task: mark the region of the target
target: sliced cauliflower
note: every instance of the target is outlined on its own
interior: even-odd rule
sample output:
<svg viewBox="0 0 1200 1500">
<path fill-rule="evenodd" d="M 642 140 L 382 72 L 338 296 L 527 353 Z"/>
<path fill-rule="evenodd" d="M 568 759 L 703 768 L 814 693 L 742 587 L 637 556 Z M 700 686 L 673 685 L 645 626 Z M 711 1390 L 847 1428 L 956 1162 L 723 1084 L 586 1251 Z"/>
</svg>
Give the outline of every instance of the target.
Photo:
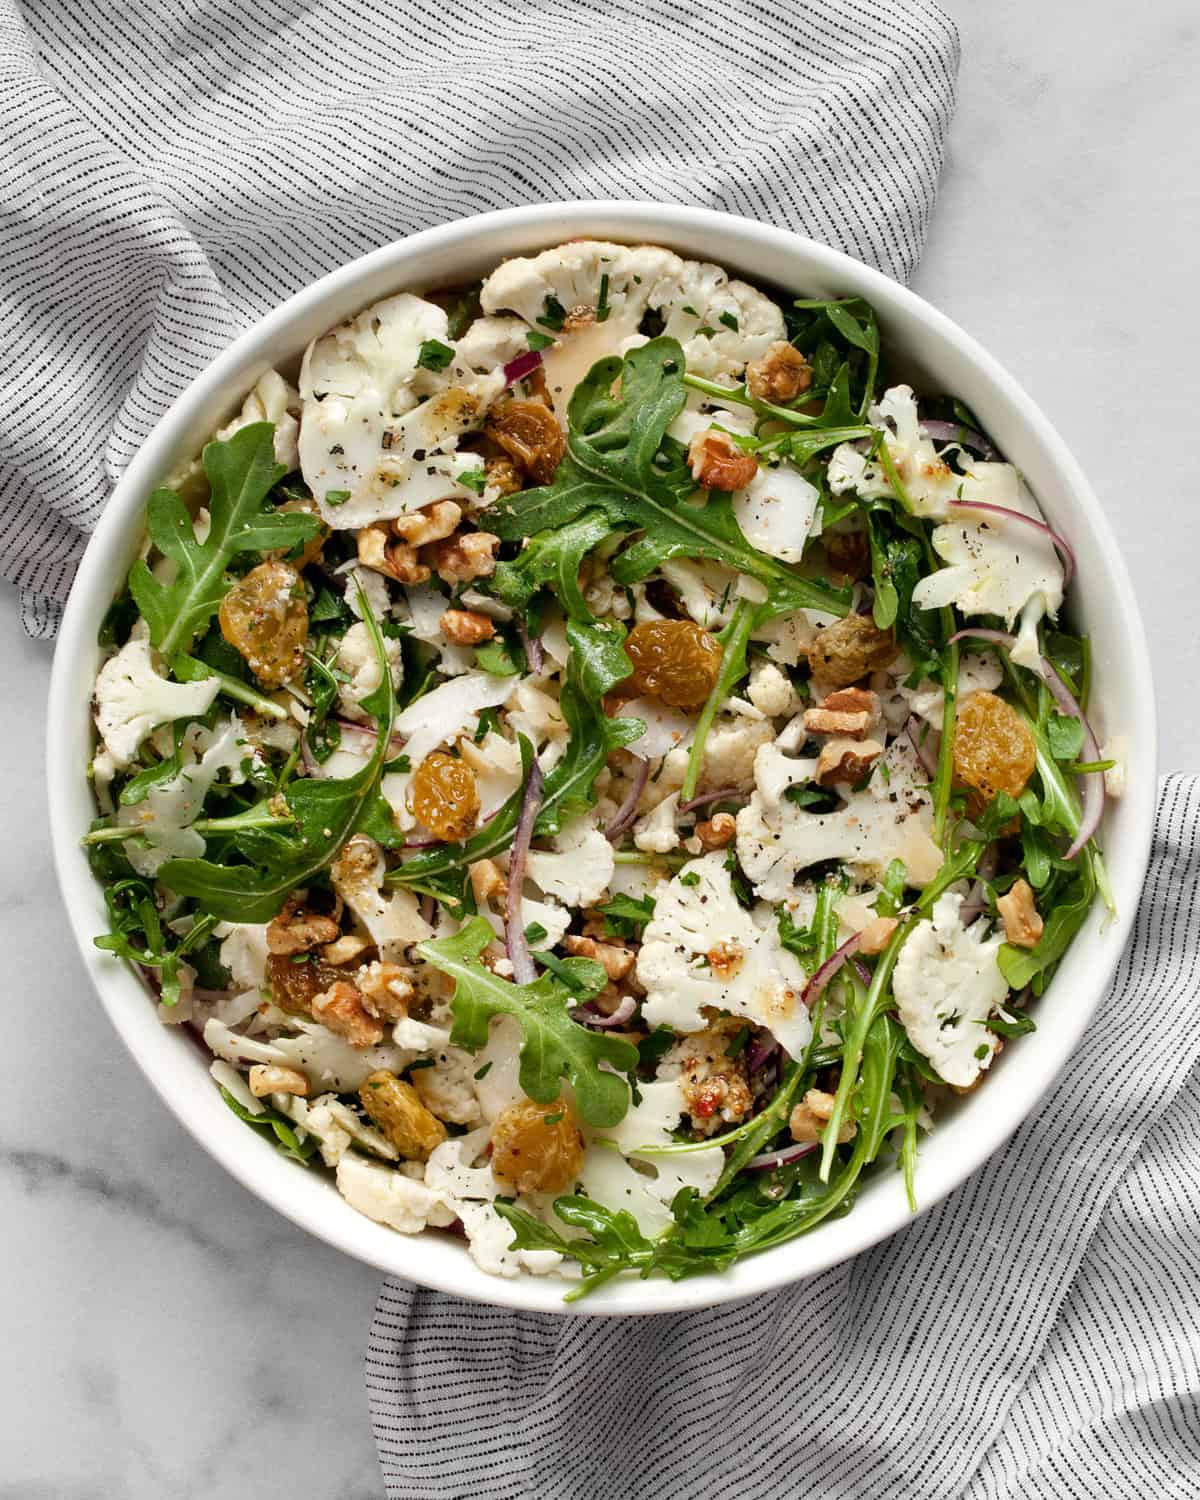
<svg viewBox="0 0 1200 1500">
<path fill-rule="evenodd" d="M 786 799 L 787 788 L 813 779 L 816 761 L 787 758 L 775 743 L 763 746 L 757 753 L 754 770 L 756 787 L 749 804 L 737 814 L 737 853 L 743 869 L 760 899 L 776 903 L 788 899 L 799 871 L 831 858 L 846 862 L 863 875 L 881 879 L 892 859 L 904 861 L 911 885 L 922 886 L 934 877 L 942 862 L 941 852 L 930 836 L 933 809 L 923 784 L 924 774 L 911 747 L 897 739 L 891 746 L 865 789 L 857 791 L 838 785 L 843 805 L 829 813 L 811 813 Z"/>
<path fill-rule="evenodd" d="M 227 772 L 229 785 L 241 785 L 245 779 L 244 762 L 254 758 L 236 715 L 211 730 L 196 722 L 188 725 L 180 745 L 181 768 L 177 774 L 152 786 L 141 803 L 119 808 L 118 824 L 136 828 L 149 847 L 143 848 L 132 842 L 126 845 L 126 855 L 139 875 L 152 876 L 167 859 L 203 856 L 206 840 L 190 826 L 202 809 L 205 799 L 221 772 Z"/>
<path fill-rule="evenodd" d="M 677 558 L 664 561 L 658 570 L 678 595 L 687 615 L 704 628 L 713 631 L 727 624 L 736 601 L 735 588 L 738 575 L 731 569 L 717 562 Z"/>
<path fill-rule="evenodd" d="M 445 1227 L 452 1223 L 455 1216 L 438 1195 L 421 1182 L 396 1169 L 348 1152 L 341 1156 L 337 1164 L 336 1183 L 338 1190 L 351 1207 L 373 1220 L 403 1233 L 416 1234 L 431 1225 Z"/>
<path fill-rule="evenodd" d="M 187 683 L 170 682 L 157 672 L 147 639 L 134 636 L 99 669 L 94 692 L 95 722 L 106 748 L 118 768 L 129 767 L 145 737 L 158 725 L 180 719 L 200 719 L 206 714 L 218 692 L 219 684 L 215 677 Z"/>
<path fill-rule="evenodd" d="M 434 1053 L 431 1066 L 413 1069 L 410 1076 L 414 1088 L 427 1108 L 441 1120 L 464 1126 L 478 1124 L 481 1118 L 479 1102 L 476 1094 L 474 1075 L 479 1065 L 473 1053 L 446 1044 Z"/>
<path fill-rule="evenodd" d="M 337 893 L 369 933 L 383 960 L 395 960 L 410 944 L 433 937 L 433 928 L 420 916 L 418 896 L 412 891 L 402 888 L 386 894 L 382 885 L 386 868 L 382 849 L 372 840 L 359 833 L 346 844 L 331 867 L 332 882 Z"/>
<path fill-rule="evenodd" d="M 649 853 L 665 854 L 677 848 L 681 840 L 676 825 L 678 814 L 679 792 L 673 792 L 656 805 L 650 813 L 635 824 L 633 830 L 633 841 L 638 850 Z"/>
<path fill-rule="evenodd" d="M 962 1088 L 969 1087 L 990 1064 L 998 1048 L 998 1039 L 984 1025 L 1009 992 L 996 958 L 1004 935 L 981 936 L 982 921 L 965 928 L 959 919 L 963 896 L 949 891 L 936 901 L 931 918 L 918 923 L 901 948 L 893 973 L 893 987 L 901 1021 L 911 1042 L 947 1083 Z"/>
<path fill-rule="evenodd" d="M 220 963 L 230 972 L 235 987 L 245 990 L 258 989 L 265 985 L 268 953 L 266 936 L 267 924 L 242 924 L 222 923 L 215 930 L 216 936 L 221 939 L 219 954 Z"/>
<path fill-rule="evenodd" d="M 960 660 L 957 682 L 957 699 L 959 703 L 972 693 L 981 690 L 994 691 L 1003 681 L 1003 668 L 998 658 L 992 653 L 965 651 Z M 924 678 L 916 689 L 908 689 L 901 684 L 898 691 L 906 701 L 909 711 L 940 730 L 943 716 L 944 694 L 941 686 Z"/>
<path fill-rule="evenodd" d="M 524 735 L 532 744 L 543 772 L 548 772 L 558 762 L 566 748 L 569 731 L 556 698 L 542 686 L 528 678 L 517 679 L 500 679 L 516 685 L 512 703 L 506 715 L 508 727 L 515 735 Z"/>
<path fill-rule="evenodd" d="M 302 413 L 299 441 L 300 467 L 326 522 L 335 529 L 353 529 L 418 508 L 438 499 L 471 496 L 471 487 L 460 482 L 459 475 L 482 468 L 478 456 L 457 453 L 458 438 L 483 424 L 488 407 L 505 386 L 501 369 L 480 375 L 458 358 L 449 344 L 446 311 L 407 292 L 377 303 L 312 343 L 304 355 L 300 378 Z M 418 365 L 423 344 L 436 343 L 452 351 L 448 365 L 436 371 Z"/>
<path fill-rule="evenodd" d="M 652 762 L 660 759 L 671 750 L 690 741 L 694 728 L 694 717 L 664 704 L 656 698 L 642 697 L 622 703 L 621 717 L 639 720 L 645 727 L 642 734 L 628 746 L 631 753 Z"/>
<path fill-rule="evenodd" d="M 491 1130 L 487 1127 L 447 1140 L 433 1150 L 426 1167 L 425 1183 L 453 1209 L 466 1230 L 470 1253 L 483 1270 L 511 1278 L 524 1269 L 537 1274 L 546 1274 L 561 1265 L 562 1257 L 554 1251 L 511 1251 L 512 1227 L 494 1211 L 494 1199 L 507 1192 L 495 1177 L 486 1156 Z M 518 1197 L 517 1204 L 529 1212 L 538 1213 L 542 1205 Z"/>
<path fill-rule="evenodd" d="M 554 948 L 560 942 L 570 926 L 572 912 L 552 901 L 541 901 L 523 894 L 521 909 L 522 928 L 542 927 L 546 935 L 530 942 L 530 948 L 536 951 Z M 499 939 L 504 937 L 504 918 L 499 912 L 493 911 L 487 903 L 480 903 L 479 912 L 491 924 Z"/>
<path fill-rule="evenodd" d="M 665 1025 L 680 1033 L 700 1032 L 705 1025 L 704 1006 L 735 1014 L 770 1029 L 790 1055 L 799 1056 L 812 1034 L 808 1013 L 801 999 L 806 977 L 794 955 L 781 948 L 773 915 L 767 912 L 764 927 L 736 901 L 724 852 L 715 852 L 689 862 L 671 882 L 655 891 L 655 914 L 645 929 L 637 963 L 638 980 L 648 993 L 642 1007 L 649 1026 Z"/>
<path fill-rule="evenodd" d="M 655 1154 L 655 1148 L 675 1144 L 672 1132 L 678 1128 L 686 1107 L 679 1078 L 662 1078 L 639 1085 L 640 1099 L 617 1126 L 609 1130 L 586 1132 L 587 1146 L 581 1177 L 584 1192 L 611 1210 L 631 1212 L 645 1236 L 656 1237 L 674 1222 L 669 1205 L 682 1187 L 691 1187 L 703 1196 L 713 1191 L 725 1163 L 721 1147 L 664 1155 Z"/>
<path fill-rule="evenodd" d="M 301 405 L 300 392 L 274 370 L 264 373 L 247 397 L 238 415 L 216 433 L 216 441 L 226 441 L 243 428 L 257 422 L 268 421 L 274 424 L 274 447 L 276 460 L 290 472 L 299 468 L 298 440 Z"/>
<path fill-rule="evenodd" d="M 470 739 L 460 739 L 460 756 L 474 771 L 483 817 L 501 806 L 523 785 L 523 770 L 519 745 L 490 730 L 479 744 Z"/>
<path fill-rule="evenodd" d="M 748 541 L 758 550 L 788 563 L 799 563 L 816 518 L 820 496 L 818 490 L 795 469 L 784 463 L 773 468 L 761 467 L 749 486 L 733 495 L 732 506 L 734 517 Z"/>
<path fill-rule="evenodd" d="M 276 1037 L 268 1041 L 243 1036 L 214 1018 L 207 1021 L 204 1030 L 205 1043 L 214 1054 L 236 1065 L 260 1063 L 292 1067 L 304 1072 L 314 1087 L 339 1093 L 356 1091 L 372 1072 L 382 1069 L 401 1074 L 414 1059 L 412 1052 L 385 1043 L 360 1051 L 318 1023 L 293 1020 L 297 1035 Z"/>
<path fill-rule="evenodd" d="M 592 823 L 588 814 L 569 822 L 554 839 L 554 853 L 530 850 L 526 866 L 528 876 L 546 895 L 555 897 L 568 906 L 587 907 L 600 900 L 611 879 L 615 865 L 612 843 Z"/>
</svg>

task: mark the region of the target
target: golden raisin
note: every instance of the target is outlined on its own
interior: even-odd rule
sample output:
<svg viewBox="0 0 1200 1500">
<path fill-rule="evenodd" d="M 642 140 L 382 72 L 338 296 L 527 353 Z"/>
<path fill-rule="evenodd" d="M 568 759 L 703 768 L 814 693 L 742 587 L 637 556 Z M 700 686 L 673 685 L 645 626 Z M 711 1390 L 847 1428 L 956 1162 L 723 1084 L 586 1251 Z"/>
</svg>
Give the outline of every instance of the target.
<svg viewBox="0 0 1200 1500">
<path fill-rule="evenodd" d="M 632 682 L 638 693 L 656 697 L 666 705 L 683 709 L 696 709 L 704 704 L 718 677 L 722 658 L 722 648 L 715 638 L 692 621 L 670 620 L 650 620 L 635 626 L 626 642 L 626 648 L 634 667 Z"/>
<path fill-rule="evenodd" d="M 300 544 L 300 551 L 293 557 L 291 549 L 274 553 L 272 557 L 289 562 L 299 571 L 320 558 L 326 540 L 330 533 L 328 527 L 322 523 L 316 534 L 307 541 Z M 308 514 L 319 520 L 319 512 L 315 500 L 310 497 L 300 497 L 286 502 L 277 508 L 282 513 L 301 513 Z"/>
<path fill-rule="evenodd" d="M 439 839 L 446 842 L 456 842 L 466 838 L 474 828 L 480 804 L 474 771 L 463 761 L 443 752 L 434 752 L 425 758 L 416 769 L 409 787 L 408 797 L 410 809 L 416 818 Z"/>
<path fill-rule="evenodd" d="M 337 980 L 344 977 L 343 971 L 316 958 L 310 954 L 292 955 L 270 954 L 267 961 L 267 976 L 273 1001 L 280 1009 L 291 1015 L 311 1016 L 311 1004 L 314 998 L 325 991 Z"/>
<path fill-rule="evenodd" d="M 1033 735 L 1019 715 L 1007 702 L 987 690 L 969 694 L 958 709 L 953 749 L 955 780 L 977 794 L 983 803 L 990 802 L 1001 790 L 1016 798 L 1025 787 L 1036 765 L 1036 747 Z"/>
<path fill-rule="evenodd" d="M 539 485 L 549 483 L 565 451 L 565 434 L 551 409 L 542 401 L 509 398 L 497 404 L 492 410 L 485 433 L 523 468 L 532 484 Z"/>
<path fill-rule="evenodd" d="M 869 616 L 853 614 L 816 631 L 809 653 L 810 664 L 814 674 L 820 677 L 825 685 L 837 688 L 851 685 L 872 672 L 888 665 L 896 657 L 896 647 L 891 630 L 880 630 Z"/>
<path fill-rule="evenodd" d="M 308 633 L 308 613 L 303 585 L 295 568 L 279 560 L 259 564 L 236 583 L 224 597 L 219 610 L 220 629 L 224 639 L 240 653 L 262 685 L 275 689 L 290 680 L 302 668 Z"/>
<path fill-rule="evenodd" d="M 359 1098 L 366 1112 L 387 1138 L 405 1158 L 426 1161 L 435 1148 L 446 1140 L 448 1133 L 443 1123 L 427 1108 L 411 1084 L 398 1078 L 393 1072 L 382 1069 L 374 1072 L 365 1080 L 359 1091 Z"/>
<path fill-rule="evenodd" d="M 541 1104 L 525 1099 L 504 1109 L 493 1125 L 491 1165 L 495 1176 L 504 1186 L 517 1193 L 561 1192 L 573 1185 L 582 1168 L 584 1151 L 582 1136 L 565 1102 L 560 1098 L 549 1104 Z"/>
</svg>

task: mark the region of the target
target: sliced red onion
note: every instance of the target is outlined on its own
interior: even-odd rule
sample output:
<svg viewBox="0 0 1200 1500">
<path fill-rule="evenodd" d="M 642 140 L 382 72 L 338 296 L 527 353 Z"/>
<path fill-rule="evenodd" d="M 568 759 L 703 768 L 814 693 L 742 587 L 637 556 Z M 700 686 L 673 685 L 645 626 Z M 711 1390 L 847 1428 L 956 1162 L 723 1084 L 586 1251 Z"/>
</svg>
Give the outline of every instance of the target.
<svg viewBox="0 0 1200 1500">
<path fill-rule="evenodd" d="M 506 386 L 510 386 L 526 378 L 542 364 L 542 355 L 540 351 L 531 350 L 517 356 L 503 366 Z"/>
<path fill-rule="evenodd" d="M 356 733 L 366 738 L 374 740 L 378 738 L 378 730 L 374 725 L 364 724 L 336 715 L 332 721 L 337 724 L 340 730 L 347 733 Z M 394 753 L 402 748 L 406 742 L 405 736 L 395 731 L 390 738 L 388 748 L 390 752 Z"/>
<path fill-rule="evenodd" d="M 592 1002 L 577 1006 L 571 1012 L 572 1018 L 591 1028 L 610 1028 L 622 1026 L 628 1022 L 633 1015 L 636 1008 L 636 999 L 631 995 L 625 995 L 611 1015 L 605 1015 L 594 1007 Z"/>
<path fill-rule="evenodd" d="M 1089 772 L 1082 776 L 1082 804 L 1080 828 L 1066 853 L 1066 858 L 1073 859 L 1094 835 L 1103 815 L 1106 798 L 1103 772 Z M 1100 759 L 1098 744 L 1086 716 L 1050 661 L 1040 657 L 1040 675 L 1064 716 L 1078 718 L 1084 731 L 1083 751 L 1088 762 Z M 967 626 L 950 638 L 952 643 L 967 638 L 984 639 L 1004 646 L 1011 651 L 1016 644 L 1016 636 L 1001 631 Z"/>
<path fill-rule="evenodd" d="M 714 802 L 744 799 L 754 790 L 754 782 L 748 782 L 737 785 L 723 788 L 697 796 L 679 805 L 677 811 L 682 815 Z"/>
<path fill-rule="evenodd" d="M 212 989 L 200 987 L 193 987 L 192 994 L 194 998 L 202 1003 L 211 1004 L 221 1003 L 230 999 L 236 993 L 232 988 L 222 989 Z"/>
<path fill-rule="evenodd" d="M 540 638 L 530 637 L 523 622 L 518 618 L 516 622 L 519 636 L 530 672 L 535 675 L 540 675 L 543 669 L 545 661 L 544 647 Z"/>
<path fill-rule="evenodd" d="M 763 1038 L 756 1040 L 748 1055 L 747 1062 L 747 1070 L 753 1076 L 775 1053 L 778 1049 L 779 1044 L 771 1034 L 767 1033 Z"/>
<path fill-rule="evenodd" d="M 1073 550 L 1068 542 L 1043 521 L 1017 510 L 989 503 L 970 500 L 954 499 L 949 502 L 955 508 L 972 510 L 999 515 L 1024 524 L 1049 538 L 1061 556 L 1064 566 L 1064 588 L 1070 585 L 1076 571 L 1076 559 Z"/>
<path fill-rule="evenodd" d="M 811 1007 L 830 981 L 846 961 L 857 951 L 861 941 L 861 934 L 854 934 L 841 945 L 816 971 L 806 985 L 801 997 L 804 1004 Z"/>
<path fill-rule="evenodd" d="M 301 762 L 306 775 L 311 777 L 320 775 L 320 766 L 308 743 L 307 734 L 302 732 L 300 739 Z"/>
<path fill-rule="evenodd" d="M 605 830 L 605 836 L 611 842 L 617 842 L 636 818 L 637 807 L 649 776 L 649 762 L 642 757 L 634 756 L 638 766 L 633 785 L 614 817 Z"/>
<path fill-rule="evenodd" d="M 975 880 L 970 888 L 959 909 L 959 920 L 964 927 L 981 914 L 985 908 L 984 888 L 981 881 Z"/>
<path fill-rule="evenodd" d="M 986 460 L 1002 461 L 1001 454 L 988 439 L 977 431 L 956 422 L 937 420 L 927 420 L 921 419 L 920 425 L 925 434 L 935 442 L 956 443 L 973 450 Z"/>
<path fill-rule="evenodd" d="M 851 959 L 851 965 L 860 982 L 869 988 L 873 977 L 863 962 L 857 958 Z"/>
<path fill-rule="evenodd" d="M 937 759 L 928 743 L 928 726 L 916 714 L 910 715 L 905 725 L 905 731 L 923 768 L 931 778 L 937 774 Z M 927 732 L 923 735 L 918 734 L 918 729 L 923 727 Z"/>
<path fill-rule="evenodd" d="M 754 1171 L 771 1170 L 791 1163 L 817 1150 L 820 1143 L 797 1143 L 777 1150 L 765 1152 L 750 1159 L 745 1165 L 745 1169 Z"/>
<path fill-rule="evenodd" d="M 533 760 L 527 780 L 519 818 L 509 858 L 505 935 L 507 954 L 512 964 L 515 983 L 522 984 L 532 983 L 538 976 L 524 931 L 522 896 L 527 858 L 537 815 L 543 801 L 544 779 L 538 762 Z"/>
</svg>

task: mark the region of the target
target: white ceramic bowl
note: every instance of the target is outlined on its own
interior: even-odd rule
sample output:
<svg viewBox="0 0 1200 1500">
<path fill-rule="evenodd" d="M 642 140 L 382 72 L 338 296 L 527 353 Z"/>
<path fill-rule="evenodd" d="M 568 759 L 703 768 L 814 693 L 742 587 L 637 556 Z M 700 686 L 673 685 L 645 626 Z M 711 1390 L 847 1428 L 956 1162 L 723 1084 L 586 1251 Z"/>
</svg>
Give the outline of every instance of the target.
<svg viewBox="0 0 1200 1500">
<path fill-rule="evenodd" d="M 1132 921 L 1148 857 L 1155 798 L 1155 711 L 1144 632 L 1124 563 L 1099 504 L 1078 465 L 1041 412 L 1006 371 L 948 318 L 880 273 L 788 231 L 698 209 L 631 203 L 576 203 L 503 210 L 437 227 L 371 253 L 306 288 L 241 336 L 180 395 L 128 467 L 86 552 L 62 623 L 50 691 L 49 798 L 56 861 L 62 892 L 86 966 L 117 1031 L 155 1088 L 195 1138 L 243 1184 L 311 1233 L 386 1271 L 469 1298 L 562 1313 L 564 1283 L 556 1278 L 498 1279 L 480 1272 L 458 1241 L 440 1234 L 405 1237 L 361 1217 L 341 1199 L 327 1176 L 289 1163 L 226 1109 L 192 1040 L 161 1024 L 136 977 L 91 942 L 106 927 L 104 905 L 78 842 L 94 812 L 85 772 L 90 752 L 89 696 L 98 661 L 97 630 L 143 533 L 143 505 L 154 484 L 229 417 L 264 370 L 294 363 L 310 340 L 384 294 L 468 281 L 511 255 L 533 253 L 573 236 L 660 243 L 796 295 L 863 295 L 878 310 L 885 338 L 921 389 L 953 392 L 970 404 L 1002 450 L 1022 469 L 1051 522 L 1071 539 L 1080 564 L 1071 604 L 1072 623 L 1091 634 L 1095 664 L 1094 716 L 1098 736 L 1120 731 L 1128 740 L 1128 791 L 1107 813 L 1103 834 L 1119 915 L 1105 927 L 1098 909 L 1071 948 L 1037 1012 L 1038 1031 L 1006 1048 L 984 1088 L 962 1101 L 922 1144 L 916 1179 L 918 1204 L 931 1207 L 980 1165 L 1039 1103 L 1068 1059 L 1113 971 Z M 675 1283 L 660 1279 L 609 1285 L 574 1309 L 589 1314 L 637 1314 L 697 1307 L 764 1291 L 831 1267 L 902 1228 L 911 1220 L 898 1174 L 885 1171 L 865 1185 L 852 1212 L 807 1236 L 739 1264 L 726 1274 Z"/>
</svg>

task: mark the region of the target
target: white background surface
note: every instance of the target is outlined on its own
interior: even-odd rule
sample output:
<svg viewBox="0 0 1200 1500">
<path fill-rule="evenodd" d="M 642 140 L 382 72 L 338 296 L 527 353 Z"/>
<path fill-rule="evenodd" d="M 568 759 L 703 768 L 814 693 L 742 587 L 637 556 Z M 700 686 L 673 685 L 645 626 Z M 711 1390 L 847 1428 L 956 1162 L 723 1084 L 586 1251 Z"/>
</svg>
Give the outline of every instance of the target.
<svg viewBox="0 0 1200 1500">
<path fill-rule="evenodd" d="M 7 707 L 0 901 L 3 914 L 6 1084 L 0 1098 L 0 1323 L 6 1337 L 0 1429 L 0 1496 L 23 1500 L 232 1500 L 258 1493 L 358 1500 L 381 1495 L 360 1368 L 378 1275 L 307 1238 L 260 1205 L 193 1146 L 133 1069 L 87 988 L 67 934 L 49 862 L 43 810 L 43 706 L 51 651 L 20 636 L 13 596 L 0 594 L 0 699 Z M 1084 463 L 1125 548 L 1148 627 L 1159 694 L 1164 768 L 1200 770 L 1198 694 L 1200 511 L 1197 504 L 1200 317 L 1194 283 L 1200 228 L 1200 183 L 1194 169 L 1200 30 L 1192 0 L 1052 6 L 1041 0 L 992 0 L 988 5 L 954 5 L 965 43 L 959 107 L 927 254 L 913 285 L 978 337 L 1031 390 Z"/>
</svg>

